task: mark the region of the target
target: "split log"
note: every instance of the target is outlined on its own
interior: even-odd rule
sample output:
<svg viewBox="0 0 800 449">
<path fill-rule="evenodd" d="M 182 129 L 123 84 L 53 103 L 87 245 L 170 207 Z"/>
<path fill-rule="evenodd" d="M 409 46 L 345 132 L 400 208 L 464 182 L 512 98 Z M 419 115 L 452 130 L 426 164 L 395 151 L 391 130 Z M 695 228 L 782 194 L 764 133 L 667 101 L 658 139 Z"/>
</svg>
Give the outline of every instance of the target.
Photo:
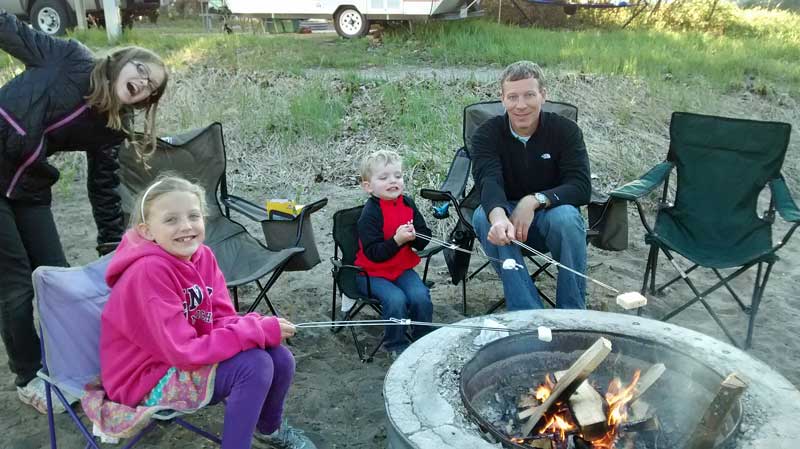
<svg viewBox="0 0 800 449">
<path fill-rule="evenodd" d="M 584 380 L 569 398 L 567 402 L 578 427 L 580 434 L 587 440 L 595 440 L 603 437 L 608 432 L 607 417 L 604 408 L 605 400 L 596 389 L 589 384 L 588 380 Z M 566 375 L 567 371 L 560 371 L 555 373 L 556 382 Z"/>
<path fill-rule="evenodd" d="M 635 392 L 629 403 L 630 406 L 638 400 L 661 376 L 665 371 L 665 364 L 659 363 L 650 366 L 646 372 L 641 376 L 636 386 Z"/>
<path fill-rule="evenodd" d="M 747 383 L 742 380 L 735 372 L 723 380 L 718 391 L 694 431 L 690 439 L 686 449 L 703 449 L 713 447 L 718 436 L 722 431 L 725 420 L 733 407 L 747 387 Z"/>
<path fill-rule="evenodd" d="M 524 410 L 518 414 L 519 420 L 529 417 L 527 422 L 522 427 L 522 435 L 528 436 L 547 410 L 556 403 L 570 397 L 584 380 L 590 375 L 609 354 L 611 350 L 611 342 L 602 336 L 574 362 L 554 388 L 550 395 L 541 405 Z"/>
</svg>

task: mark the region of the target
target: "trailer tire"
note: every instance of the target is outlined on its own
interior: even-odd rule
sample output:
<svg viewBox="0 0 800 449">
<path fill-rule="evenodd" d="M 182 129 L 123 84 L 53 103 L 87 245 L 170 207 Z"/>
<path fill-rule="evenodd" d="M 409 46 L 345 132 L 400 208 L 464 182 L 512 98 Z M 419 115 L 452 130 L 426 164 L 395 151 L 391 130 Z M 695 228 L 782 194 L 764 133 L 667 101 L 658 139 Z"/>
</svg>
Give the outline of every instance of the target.
<svg viewBox="0 0 800 449">
<path fill-rule="evenodd" d="M 34 4 L 30 12 L 30 20 L 34 28 L 49 35 L 56 35 L 60 36 L 66 34 L 66 30 L 74 27 L 72 18 L 74 14 L 70 14 L 71 10 L 65 3 L 60 0 L 37 0 Z"/>
<path fill-rule="evenodd" d="M 335 14 L 334 21 L 335 28 L 337 32 L 341 37 L 349 39 L 365 36 L 369 32 L 370 26 L 369 20 L 355 8 L 349 6 L 341 9 Z"/>
</svg>

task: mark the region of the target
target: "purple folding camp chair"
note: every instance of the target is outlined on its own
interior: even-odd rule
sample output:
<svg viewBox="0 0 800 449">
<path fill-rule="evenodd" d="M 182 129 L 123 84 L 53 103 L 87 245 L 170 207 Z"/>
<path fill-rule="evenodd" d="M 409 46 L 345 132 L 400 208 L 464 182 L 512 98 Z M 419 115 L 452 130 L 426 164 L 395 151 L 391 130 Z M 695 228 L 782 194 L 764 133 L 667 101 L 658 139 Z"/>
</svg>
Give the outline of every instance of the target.
<svg viewBox="0 0 800 449">
<path fill-rule="evenodd" d="M 41 266 L 33 272 L 33 284 L 40 325 L 43 367 L 37 375 L 45 381 L 51 448 L 57 449 L 51 390 L 63 405 L 87 442 L 86 448 L 100 449 L 91 433 L 72 408 L 65 397 L 64 391 L 80 399 L 84 393 L 84 386 L 100 375 L 99 345 L 101 312 L 108 299 L 110 290 L 103 277 L 111 259 L 110 254 L 83 267 L 67 268 Z M 169 411 L 155 414 L 151 423 L 128 441 L 124 449 L 132 448 L 142 437 L 156 426 L 157 421 L 169 421 L 180 425 L 217 443 L 221 442 L 218 437 L 179 418 L 181 413 Z"/>
</svg>

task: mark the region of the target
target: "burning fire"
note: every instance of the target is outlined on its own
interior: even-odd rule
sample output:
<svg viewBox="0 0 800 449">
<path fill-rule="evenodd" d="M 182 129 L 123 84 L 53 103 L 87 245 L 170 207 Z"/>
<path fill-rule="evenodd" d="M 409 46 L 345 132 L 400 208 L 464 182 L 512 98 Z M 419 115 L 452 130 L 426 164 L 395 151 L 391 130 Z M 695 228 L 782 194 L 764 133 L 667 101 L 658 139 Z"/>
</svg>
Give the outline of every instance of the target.
<svg viewBox="0 0 800 449">
<path fill-rule="evenodd" d="M 609 430 L 603 438 L 591 441 L 594 449 L 614 449 L 615 443 L 619 429 L 619 425 L 625 422 L 628 417 L 628 409 L 627 405 L 632 398 L 636 390 L 635 389 L 640 377 L 640 370 L 636 370 L 630 383 L 627 387 L 623 388 L 620 379 L 616 378 L 612 380 L 606 393 L 605 398 L 608 405 L 608 420 Z"/>
<path fill-rule="evenodd" d="M 629 384 L 623 388 L 620 378 L 616 378 L 611 381 L 605 395 L 607 406 L 607 421 L 609 430 L 602 438 L 590 441 L 594 449 L 614 449 L 620 426 L 628 417 L 628 404 L 636 392 L 636 386 L 640 377 L 640 370 L 636 370 Z M 557 441 L 566 441 L 567 432 L 574 430 L 577 426 L 566 405 L 559 402 L 553 408 L 554 412 L 546 413 L 543 418 L 544 426 L 539 430 L 538 434 L 553 434 L 553 438 Z M 541 404 L 548 398 L 555 387 L 555 384 L 548 373 L 544 382 L 535 390 L 534 396 Z"/>
</svg>

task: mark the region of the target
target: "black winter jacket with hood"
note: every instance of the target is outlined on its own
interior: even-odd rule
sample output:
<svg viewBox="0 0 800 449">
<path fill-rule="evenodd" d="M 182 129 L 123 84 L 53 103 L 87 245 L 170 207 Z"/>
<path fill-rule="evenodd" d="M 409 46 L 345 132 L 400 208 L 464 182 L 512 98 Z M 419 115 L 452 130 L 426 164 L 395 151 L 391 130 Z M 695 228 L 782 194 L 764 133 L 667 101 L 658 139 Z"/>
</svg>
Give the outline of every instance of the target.
<svg viewBox="0 0 800 449">
<path fill-rule="evenodd" d="M 99 113 L 86 105 L 85 98 L 89 91 L 90 76 L 95 60 L 90 50 L 77 41 L 58 39 L 36 31 L 21 22 L 14 16 L 0 11 L 0 49 L 22 62 L 27 68 L 0 88 L 0 194 L 9 199 L 36 205 L 48 205 L 52 202 L 50 188 L 59 178 L 59 171 L 47 162 L 47 157 L 57 151 L 86 151 L 88 167 L 87 187 L 98 232 L 98 243 L 119 241 L 124 230 L 119 192 L 117 146 L 125 139 L 125 133 L 106 128 L 107 116 Z"/>
</svg>

